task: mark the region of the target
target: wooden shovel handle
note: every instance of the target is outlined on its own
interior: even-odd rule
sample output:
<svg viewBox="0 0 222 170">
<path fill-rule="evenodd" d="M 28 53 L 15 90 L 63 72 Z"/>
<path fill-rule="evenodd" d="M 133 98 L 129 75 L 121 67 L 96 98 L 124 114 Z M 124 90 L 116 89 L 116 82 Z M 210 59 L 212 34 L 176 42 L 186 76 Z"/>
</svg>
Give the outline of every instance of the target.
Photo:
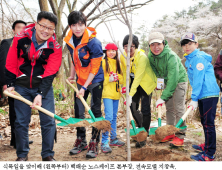
<svg viewBox="0 0 222 170">
<path fill-rule="evenodd" d="M 158 118 L 161 118 L 162 112 L 162 105 L 159 105 L 158 108 Z"/>
<path fill-rule="evenodd" d="M 90 109 L 90 108 L 86 102 L 82 95 L 79 95 L 79 99 L 80 99 L 84 106 L 87 110 L 88 112 Z M 79 92 L 77 88 L 70 83 L 68 79 L 66 79 L 67 84 L 68 84 L 73 88 L 76 93 L 78 93 Z"/>
<path fill-rule="evenodd" d="M 16 94 L 13 94 L 9 92 L 6 90 L 2 93 L 4 93 L 6 95 L 18 100 L 19 100 L 25 103 L 30 106 L 33 104 L 32 102 L 28 100 L 23 97 L 18 93 L 16 91 L 12 91 Z M 54 113 L 51 112 L 37 105 L 33 106 L 38 110 L 44 113 L 53 118 L 54 118 Z"/>
</svg>

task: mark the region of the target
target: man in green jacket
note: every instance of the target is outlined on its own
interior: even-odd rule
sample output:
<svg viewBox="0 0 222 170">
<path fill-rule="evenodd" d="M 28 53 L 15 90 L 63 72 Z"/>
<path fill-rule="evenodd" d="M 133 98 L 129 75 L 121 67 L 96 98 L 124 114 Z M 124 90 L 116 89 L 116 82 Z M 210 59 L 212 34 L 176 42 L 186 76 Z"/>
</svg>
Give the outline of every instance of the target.
<svg viewBox="0 0 222 170">
<path fill-rule="evenodd" d="M 149 45 L 150 49 L 149 50 L 148 57 L 150 61 L 151 66 L 157 77 L 157 88 L 162 89 L 159 87 L 165 88 L 162 93 L 161 97 L 156 101 L 156 108 L 164 103 L 166 104 L 166 114 L 167 124 L 175 126 L 177 122 L 178 122 L 185 112 L 185 98 L 187 87 L 187 82 L 188 80 L 186 71 L 184 67 L 181 62 L 181 59 L 177 55 L 177 54 L 170 49 L 168 43 L 164 38 L 163 34 L 159 32 L 154 32 L 149 35 Z M 160 142 L 164 142 L 172 140 L 170 143 L 171 146 L 183 146 L 186 129 L 184 129 L 174 135 L 167 136 Z M 184 123 L 180 126 L 185 126 L 185 121 Z"/>
</svg>

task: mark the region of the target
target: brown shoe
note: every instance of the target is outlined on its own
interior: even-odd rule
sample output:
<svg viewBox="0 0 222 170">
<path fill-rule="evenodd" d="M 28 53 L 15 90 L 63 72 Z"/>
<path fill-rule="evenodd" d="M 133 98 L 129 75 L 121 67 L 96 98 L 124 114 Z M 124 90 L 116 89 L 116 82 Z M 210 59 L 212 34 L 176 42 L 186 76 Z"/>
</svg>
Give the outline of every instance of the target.
<svg viewBox="0 0 222 170">
<path fill-rule="evenodd" d="M 57 161 L 52 157 L 54 156 L 50 156 L 43 158 L 42 161 Z"/>
<path fill-rule="evenodd" d="M 28 160 L 28 156 L 24 157 L 19 157 L 15 160 L 18 161 L 27 161 Z"/>
</svg>

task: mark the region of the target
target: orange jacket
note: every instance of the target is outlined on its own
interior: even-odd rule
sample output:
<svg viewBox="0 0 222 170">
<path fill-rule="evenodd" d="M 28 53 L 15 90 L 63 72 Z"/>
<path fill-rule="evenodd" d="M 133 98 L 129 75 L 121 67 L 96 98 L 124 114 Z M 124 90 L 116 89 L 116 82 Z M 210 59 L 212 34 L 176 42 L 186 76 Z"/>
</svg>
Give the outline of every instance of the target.
<svg viewBox="0 0 222 170">
<path fill-rule="evenodd" d="M 88 27 L 87 27 L 84 32 L 81 40 L 79 44 L 75 47 L 73 40 L 73 34 L 71 29 L 68 34 L 64 39 L 70 52 L 77 76 L 77 83 L 81 85 L 84 85 L 90 73 L 94 74 L 95 76 L 92 82 L 93 83 L 100 82 L 104 80 L 104 76 L 102 67 L 101 63 L 103 55 L 103 53 L 101 43 L 96 37 L 96 32 L 94 28 Z"/>
</svg>

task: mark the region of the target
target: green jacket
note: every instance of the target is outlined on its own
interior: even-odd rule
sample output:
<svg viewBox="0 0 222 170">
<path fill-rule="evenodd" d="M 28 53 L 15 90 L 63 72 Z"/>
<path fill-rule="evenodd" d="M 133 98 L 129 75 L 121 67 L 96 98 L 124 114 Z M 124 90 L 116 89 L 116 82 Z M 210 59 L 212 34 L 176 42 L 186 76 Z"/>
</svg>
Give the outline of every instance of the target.
<svg viewBox="0 0 222 170">
<path fill-rule="evenodd" d="M 152 68 L 158 79 L 159 78 L 164 78 L 164 83 L 166 86 L 166 87 L 163 91 L 161 97 L 164 101 L 167 101 L 173 94 L 176 88 L 178 83 L 185 82 L 189 81 L 188 80 L 187 74 L 185 69 L 182 63 L 181 64 L 181 60 L 176 53 L 171 50 L 171 47 L 170 49 L 168 43 L 165 39 L 165 44 L 166 44 L 162 52 L 162 53 L 157 56 L 152 53 L 151 50 L 149 50 L 148 57 Z"/>
</svg>

